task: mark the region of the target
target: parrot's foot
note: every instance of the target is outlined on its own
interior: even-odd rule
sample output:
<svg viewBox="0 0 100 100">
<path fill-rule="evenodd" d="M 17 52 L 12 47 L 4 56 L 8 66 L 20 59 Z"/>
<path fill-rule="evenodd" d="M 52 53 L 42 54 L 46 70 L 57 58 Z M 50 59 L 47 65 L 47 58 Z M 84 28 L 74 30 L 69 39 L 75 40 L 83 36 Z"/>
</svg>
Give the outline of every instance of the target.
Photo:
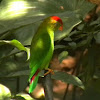
<svg viewBox="0 0 100 100">
<path fill-rule="evenodd" d="M 43 75 L 45 76 L 51 73 L 52 74 L 54 74 L 54 71 L 53 70 L 48 68 L 48 69 L 45 70 L 49 70 Z"/>
</svg>

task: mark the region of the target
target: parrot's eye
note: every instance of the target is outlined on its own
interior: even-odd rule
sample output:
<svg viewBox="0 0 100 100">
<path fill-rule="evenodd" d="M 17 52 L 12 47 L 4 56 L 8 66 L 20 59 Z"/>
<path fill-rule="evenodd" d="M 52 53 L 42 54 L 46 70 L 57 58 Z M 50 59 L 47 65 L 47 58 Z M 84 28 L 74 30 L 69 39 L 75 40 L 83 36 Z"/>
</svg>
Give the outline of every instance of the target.
<svg viewBox="0 0 100 100">
<path fill-rule="evenodd" d="M 53 26 L 53 28 L 58 29 L 62 31 L 63 29 L 63 23 L 61 19 L 59 17 L 55 16 L 51 16 L 51 19 L 50 20 Z"/>
<path fill-rule="evenodd" d="M 54 26 L 57 30 L 58 29 L 61 27 L 61 24 L 58 22 L 56 22 Z"/>
<path fill-rule="evenodd" d="M 63 28 L 62 29 L 62 24 L 58 21 L 52 19 L 51 21 L 50 19 L 50 24 L 53 29 L 56 30 L 60 30 L 60 32 Z"/>
</svg>

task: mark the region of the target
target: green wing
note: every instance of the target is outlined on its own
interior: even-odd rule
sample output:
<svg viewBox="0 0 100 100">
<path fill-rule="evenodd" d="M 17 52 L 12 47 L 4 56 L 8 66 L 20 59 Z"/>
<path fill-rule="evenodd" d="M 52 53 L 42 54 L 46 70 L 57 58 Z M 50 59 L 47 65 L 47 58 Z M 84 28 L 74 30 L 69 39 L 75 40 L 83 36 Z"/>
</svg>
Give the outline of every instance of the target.
<svg viewBox="0 0 100 100">
<path fill-rule="evenodd" d="M 51 38 L 49 34 L 50 33 L 44 32 L 40 33 L 35 34 L 35 36 L 33 38 L 30 50 L 30 63 L 31 73 L 29 78 L 31 78 L 39 68 L 41 71 L 43 69 L 47 67 L 48 67 L 48 65 L 53 53 L 53 46 L 54 44 L 50 41 L 54 41 L 52 40 L 51 39 Z"/>
</svg>

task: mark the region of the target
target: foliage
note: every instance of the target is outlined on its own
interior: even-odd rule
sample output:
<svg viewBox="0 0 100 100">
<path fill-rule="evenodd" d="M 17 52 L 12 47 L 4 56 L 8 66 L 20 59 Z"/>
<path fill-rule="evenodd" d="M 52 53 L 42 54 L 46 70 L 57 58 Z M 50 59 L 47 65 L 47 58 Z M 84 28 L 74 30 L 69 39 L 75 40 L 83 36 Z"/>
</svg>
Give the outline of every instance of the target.
<svg viewBox="0 0 100 100">
<path fill-rule="evenodd" d="M 60 61 L 61 61 L 72 51 L 78 50 L 82 51 L 82 58 L 80 62 L 82 66 L 82 72 L 78 74 L 78 77 L 63 73 L 64 72 L 59 72 L 52 76 L 53 79 L 63 80 L 65 82 L 76 85 L 79 87 L 83 88 L 85 84 L 86 91 L 85 91 L 87 94 L 88 89 L 92 89 L 92 85 L 89 84 L 94 84 L 91 80 L 96 79 L 98 82 L 94 83 L 98 88 L 96 87 L 93 89 L 99 93 L 100 93 L 99 89 L 100 89 L 98 85 L 100 76 L 100 70 L 99 72 L 100 66 L 99 68 L 100 62 L 99 64 L 100 59 L 99 55 L 100 33 L 100 17 L 94 20 L 94 19 L 89 22 L 85 22 L 84 19 L 87 13 L 92 10 L 95 6 L 95 5 L 90 3 L 85 0 L 3 0 L 1 1 L 0 2 L 0 73 L 1 71 L 0 76 L 2 78 L 7 77 L 11 77 L 11 78 L 15 77 L 19 77 L 23 75 L 28 75 L 29 73 L 29 66 L 28 68 L 29 62 L 28 64 L 29 56 L 29 49 L 32 38 L 36 31 L 36 30 L 43 19 L 47 17 L 52 15 L 56 15 L 60 17 L 63 21 L 64 25 L 64 29 L 63 32 L 56 32 L 55 35 L 55 50 L 59 50 L 62 52 L 59 56 Z M 86 54 L 84 55 L 84 50 L 87 50 Z M 19 8 L 16 7 L 19 5 Z M 59 77 L 56 76 L 59 75 Z"/>
<path fill-rule="evenodd" d="M 5 86 L 1 84 L 0 85 L 0 99 L 3 100 L 7 100 L 11 98 L 11 93 L 9 89 Z"/>
<path fill-rule="evenodd" d="M 85 89 L 85 88 L 81 80 L 77 77 L 71 75 L 64 72 L 56 71 L 58 72 L 55 72 L 54 76 L 53 74 L 51 78 L 53 79 L 60 80 L 63 82 L 70 83 L 68 84 L 73 84 L 83 89 Z"/>
</svg>

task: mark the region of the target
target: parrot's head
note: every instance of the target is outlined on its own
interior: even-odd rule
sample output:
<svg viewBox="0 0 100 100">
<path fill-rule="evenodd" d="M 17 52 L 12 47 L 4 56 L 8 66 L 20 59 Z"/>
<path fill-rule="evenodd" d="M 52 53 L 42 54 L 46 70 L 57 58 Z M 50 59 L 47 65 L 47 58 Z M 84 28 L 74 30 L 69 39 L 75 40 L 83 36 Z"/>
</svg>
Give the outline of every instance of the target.
<svg viewBox="0 0 100 100">
<path fill-rule="evenodd" d="M 50 21 L 51 25 L 54 29 L 55 31 L 57 29 L 61 31 L 63 30 L 63 23 L 61 19 L 57 16 L 51 16 L 50 19 L 51 17 Z"/>
<path fill-rule="evenodd" d="M 46 18 L 44 22 L 43 23 L 44 25 L 48 27 L 48 29 L 54 30 L 52 31 L 58 30 L 62 31 L 63 29 L 63 23 L 61 19 L 57 16 L 53 16 Z"/>
</svg>

